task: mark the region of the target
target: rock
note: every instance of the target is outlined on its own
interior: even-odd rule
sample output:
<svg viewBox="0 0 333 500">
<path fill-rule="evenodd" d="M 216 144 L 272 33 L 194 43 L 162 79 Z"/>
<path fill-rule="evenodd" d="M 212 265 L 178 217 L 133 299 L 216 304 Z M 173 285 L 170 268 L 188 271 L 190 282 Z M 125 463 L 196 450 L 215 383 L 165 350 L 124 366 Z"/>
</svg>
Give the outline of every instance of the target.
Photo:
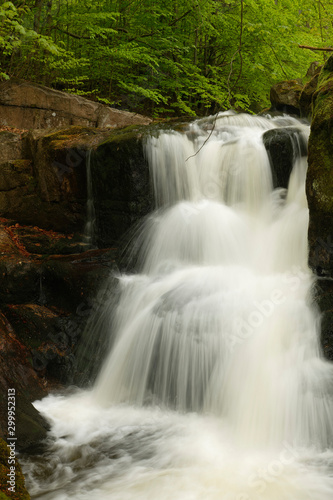
<svg viewBox="0 0 333 500">
<path fill-rule="evenodd" d="M 43 244 L 48 251 L 62 240 L 63 236 L 50 231 L 45 231 L 36 227 L 30 228 L 22 227 L 17 224 L 13 226 L 0 226 L 0 273 L 2 280 L 0 291 L 0 297 L 2 304 L 2 311 L 11 322 L 11 327 L 18 341 L 29 354 L 29 358 L 35 373 L 54 383 L 68 383 L 73 379 L 76 363 L 75 353 L 90 313 L 95 310 L 98 304 L 96 297 L 101 286 L 109 280 L 110 273 L 117 269 L 115 262 L 117 253 L 116 249 L 92 250 L 77 254 L 44 256 L 29 254 L 22 242 L 27 238 L 29 243 L 31 237 L 42 235 L 46 240 Z M 30 250 L 36 246 L 35 239 L 30 245 Z M 37 252 L 42 249 L 37 245 Z"/>
<path fill-rule="evenodd" d="M 24 155 L 24 143 L 22 140 L 21 134 L 7 131 L 0 131 L 0 164 L 12 160 L 16 160 L 21 159 Z"/>
<path fill-rule="evenodd" d="M 130 127 L 110 135 L 106 140 L 93 150 L 91 160 L 93 187 L 95 195 L 94 204 L 96 213 L 98 237 L 98 244 L 105 247 L 117 244 L 122 236 L 141 218 L 149 213 L 153 206 L 153 200 L 148 163 L 145 157 L 143 147 L 145 135 L 149 133 L 149 128 Z"/>
<path fill-rule="evenodd" d="M 82 235 L 64 234 L 50 230 L 48 231 L 35 226 L 33 227 L 16 224 L 10 227 L 11 232 L 21 247 L 25 249 L 28 254 L 43 255 L 75 254 L 87 251 L 90 246 L 82 241 Z"/>
<path fill-rule="evenodd" d="M 306 83 L 301 93 L 299 100 L 299 104 L 301 115 L 302 117 L 311 118 L 312 116 L 312 99 L 315 92 L 318 84 L 319 72 L 314 75 L 308 83 Z"/>
<path fill-rule="evenodd" d="M 331 361 L 333 361 L 333 279 L 329 278 L 319 278 L 316 283 L 315 297 L 321 313 L 321 343 L 324 356 Z"/>
<path fill-rule="evenodd" d="M 320 73 L 322 66 L 318 61 L 315 61 L 311 63 L 307 71 L 306 76 L 311 78 L 316 75 Z"/>
<path fill-rule="evenodd" d="M 14 458 L 14 464 L 10 461 L 12 460 L 11 451 L 7 444 L 4 440 L 0 439 L 0 500 L 30 500 L 30 496 L 25 486 L 25 482 L 21 467 L 17 458 Z M 15 467 L 15 493 L 8 490 L 11 485 L 6 482 L 11 479 L 7 476 L 10 474 L 10 466 Z"/>
<path fill-rule="evenodd" d="M 270 91 L 270 98 L 273 111 L 274 110 L 285 112 L 291 114 L 300 115 L 300 108 L 299 101 L 301 93 L 303 89 L 303 85 L 297 80 L 290 80 L 278 83 L 273 86 Z"/>
<path fill-rule="evenodd" d="M 319 75 L 318 86 L 313 97 L 313 116 L 309 141 L 308 169 L 306 187 L 310 215 L 309 230 L 309 266 L 320 276 L 333 277 L 333 149 L 333 145 L 331 137 L 331 131 L 333 124 L 333 55 L 326 62 Z"/>
<path fill-rule="evenodd" d="M 87 166 L 91 162 L 92 178 L 97 222 L 99 226 L 97 244 L 104 246 L 113 245 L 118 239 L 134 222 L 147 213 L 152 205 L 148 167 L 143 150 L 144 137 L 150 131 L 150 127 L 128 127 L 114 132 L 83 127 L 74 127 L 54 132 L 34 131 L 24 136 L 25 145 L 20 148 L 25 151 L 26 159 L 9 160 L 0 166 L 0 215 L 22 225 L 36 226 L 48 230 L 53 230 L 67 235 L 75 233 L 73 244 L 82 242 L 87 213 Z M 28 247 L 32 248 L 32 241 L 25 235 L 24 239 Z"/>
<path fill-rule="evenodd" d="M 84 98 L 79 96 L 73 95 L 21 80 L 12 79 L 8 81 L 0 83 L 0 125 L 16 127 L 22 129 L 39 129 L 64 128 L 73 125 L 116 128 L 137 124 L 149 124 L 152 120 L 141 115 L 118 110 Z"/>
<path fill-rule="evenodd" d="M 274 188 L 280 187 L 287 188 L 288 186 L 290 174 L 292 169 L 295 157 L 307 155 L 307 144 L 303 137 L 301 132 L 296 128 L 289 127 L 291 128 L 282 128 L 269 130 L 263 134 L 263 141 L 269 156 L 272 170 L 273 182 Z"/>
<path fill-rule="evenodd" d="M 40 447 L 46 436 L 47 431 L 49 427 L 47 423 L 30 402 L 47 394 L 47 387 L 44 380 L 38 377 L 31 365 L 29 361 L 31 355 L 29 351 L 17 338 L 11 325 L 3 314 L 0 312 L 0 343 L 1 347 L 0 356 L 0 384 L 1 388 L 0 403 L 0 419 L 1 437 L 7 438 L 7 397 L 8 389 L 15 389 L 15 436 L 17 440 L 16 446 L 18 450 L 35 450 Z"/>
<path fill-rule="evenodd" d="M 38 301 L 40 293 L 40 263 L 21 255 L 13 255 L 9 257 L 2 255 L 0 258 L 0 277 L 2 285 L 0 289 L 0 302 L 6 304 L 15 302 L 20 303 Z"/>
</svg>

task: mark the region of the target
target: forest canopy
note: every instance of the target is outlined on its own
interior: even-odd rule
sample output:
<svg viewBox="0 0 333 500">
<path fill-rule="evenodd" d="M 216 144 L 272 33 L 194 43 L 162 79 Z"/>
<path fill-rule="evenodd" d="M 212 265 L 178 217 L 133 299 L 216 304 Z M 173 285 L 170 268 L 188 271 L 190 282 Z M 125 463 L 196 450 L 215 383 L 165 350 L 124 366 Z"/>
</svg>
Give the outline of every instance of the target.
<svg viewBox="0 0 333 500">
<path fill-rule="evenodd" d="M 332 18 L 333 2 L 312 0 L 68 0 L 22 0 L 2 3 L 0 7 L 0 79 L 22 78 L 97 100 L 122 109 L 158 116 L 206 114 L 231 107 L 244 110 L 257 110 L 268 105 L 269 87 L 280 80 L 303 78 L 312 60 L 323 61 L 326 53 L 300 49 L 299 45 L 322 47 L 329 46 L 333 31 Z"/>
</svg>

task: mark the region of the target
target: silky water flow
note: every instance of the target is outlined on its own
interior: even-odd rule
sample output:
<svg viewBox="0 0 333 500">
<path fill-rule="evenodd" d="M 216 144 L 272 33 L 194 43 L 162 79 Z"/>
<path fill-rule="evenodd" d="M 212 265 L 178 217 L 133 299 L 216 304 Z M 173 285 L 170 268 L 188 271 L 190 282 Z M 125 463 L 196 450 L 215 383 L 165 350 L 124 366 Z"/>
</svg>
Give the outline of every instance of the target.
<svg viewBox="0 0 333 500">
<path fill-rule="evenodd" d="M 145 221 L 135 241 L 133 252 L 138 263 L 137 273 L 118 276 L 121 297 L 111 322 L 112 346 L 92 389 L 64 395 L 50 395 L 34 405 L 51 423 L 49 450 L 42 456 L 23 462 L 31 498 L 47 500 L 149 500 L 333 500 L 333 366 L 322 357 L 319 339 L 319 315 L 313 303 L 314 278 L 307 266 L 307 241 L 308 211 L 305 193 L 306 157 L 301 156 L 300 142 L 308 139 L 309 127 L 290 117 L 270 118 L 224 113 L 213 123 L 212 119 L 195 121 L 183 132 L 165 131 L 149 138 L 145 146 L 155 192 L 156 210 Z M 265 131 L 279 127 L 299 129 L 298 136 L 294 134 L 294 164 L 287 189 L 273 189 L 271 168 L 262 137 Z"/>
</svg>

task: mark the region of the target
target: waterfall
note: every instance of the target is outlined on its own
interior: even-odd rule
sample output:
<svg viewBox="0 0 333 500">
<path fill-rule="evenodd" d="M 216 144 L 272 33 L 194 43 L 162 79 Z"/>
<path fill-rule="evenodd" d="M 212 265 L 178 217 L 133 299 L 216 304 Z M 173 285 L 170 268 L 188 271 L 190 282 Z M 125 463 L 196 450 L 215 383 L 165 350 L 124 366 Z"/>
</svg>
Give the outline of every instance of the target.
<svg viewBox="0 0 333 500">
<path fill-rule="evenodd" d="M 74 499 L 131 500 L 153 498 L 157 500 L 331 500 L 333 492 L 333 366 L 322 357 L 319 339 L 320 316 L 313 302 L 314 278 L 307 266 L 307 241 L 308 211 L 305 193 L 306 161 L 295 142 L 294 163 L 287 189 L 273 187 L 271 168 L 262 138 L 264 132 L 273 128 L 296 127 L 304 141 L 309 136 L 309 127 L 292 118 L 273 118 L 221 113 L 214 124 L 211 118 L 193 122 L 185 132 L 164 131 L 147 139 L 145 146 L 155 193 L 156 210 L 146 218 L 131 251 L 137 263 L 136 273 L 119 275 L 120 299 L 107 324 L 110 331 L 110 349 L 93 388 L 68 395 L 51 395 L 35 405 L 51 422 L 53 443 L 44 457 L 47 465 L 31 460 L 24 463 L 32 498 L 50 500 Z"/>
<path fill-rule="evenodd" d="M 95 232 L 95 221 L 96 217 L 94 204 L 93 187 L 92 181 L 91 162 L 91 150 L 88 150 L 86 156 L 86 168 L 87 190 L 86 215 L 86 222 L 84 230 L 84 242 L 90 246 L 94 246 Z"/>
</svg>

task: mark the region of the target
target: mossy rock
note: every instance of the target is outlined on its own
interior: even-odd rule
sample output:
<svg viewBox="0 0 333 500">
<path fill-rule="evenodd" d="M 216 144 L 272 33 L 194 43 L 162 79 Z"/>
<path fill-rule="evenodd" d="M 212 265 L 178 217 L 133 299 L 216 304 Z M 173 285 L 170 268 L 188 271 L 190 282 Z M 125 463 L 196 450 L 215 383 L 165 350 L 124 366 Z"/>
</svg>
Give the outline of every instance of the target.
<svg viewBox="0 0 333 500">
<path fill-rule="evenodd" d="M 313 117 L 309 141 L 308 168 L 306 187 L 310 215 L 309 230 L 309 264 L 319 276 L 333 277 L 333 250 L 331 242 L 333 241 L 333 56 L 331 56 L 323 67 L 319 75 L 317 89 L 313 96 Z"/>
<path fill-rule="evenodd" d="M 0 499 L 23 500 L 29 500 L 30 496 L 25 486 L 25 480 L 22 471 L 21 467 L 17 459 L 14 460 L 15 463 L 13 465 L 8 463 L 11 458 L 10 455 L 10 450 L 4 440 L 0 439 Z M 7 482 L 8 478 L 7 474 L 9 474 L 11 466 L 15 468 L 15 491 L 9 491 L 8 488 L 10 486 Z"/>
</svg>

